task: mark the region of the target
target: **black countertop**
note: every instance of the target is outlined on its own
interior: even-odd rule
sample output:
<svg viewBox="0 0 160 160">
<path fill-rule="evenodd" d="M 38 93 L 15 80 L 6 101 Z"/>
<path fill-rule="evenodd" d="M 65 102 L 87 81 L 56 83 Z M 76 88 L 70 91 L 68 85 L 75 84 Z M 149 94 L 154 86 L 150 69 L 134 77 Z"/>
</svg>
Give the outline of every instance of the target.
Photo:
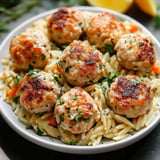
<svg viewBox="0 0 160 160">
<path fill-rule="evenodd" d="M 160 160 L 160 124 L 147 136 L 138 142 L 134 144 L 123 149 L 106 153 L 87 155 L 77 155 L 57 152 L 43 148 L 28 141 L 19 135 L 9 127 L 7 123 L 3 119 L 0 115 L 0 146 L 5 152 L 11 160 L 30 160 L 34 159 L 41 160 L 55 160 L 59 159 L 72 160 L 78 159 L 79 160 L 92 160 L 90 159 L 101 160 L 129 160 Z M 31 17 L 40 13 L 63 5 L 62 1 L 41 0 L 40 3 L 26 14 L 17 20 L 9 24 L 8 27 L 12 30 L 21 23 Z M 126 14 L 130 16 L 140 22 L 154 34 L 156 38 L 160 41 L 160 29 L 155 31 L 153 26 L 155 21 L 152 17 L 148 16 L 143 13 L 134 5 Z M 0 38 L 0 43 L 6 37 L 8 33 L 4 33 Z M 156 1 L 160 4 L 160 0 Z"/>
</svg>

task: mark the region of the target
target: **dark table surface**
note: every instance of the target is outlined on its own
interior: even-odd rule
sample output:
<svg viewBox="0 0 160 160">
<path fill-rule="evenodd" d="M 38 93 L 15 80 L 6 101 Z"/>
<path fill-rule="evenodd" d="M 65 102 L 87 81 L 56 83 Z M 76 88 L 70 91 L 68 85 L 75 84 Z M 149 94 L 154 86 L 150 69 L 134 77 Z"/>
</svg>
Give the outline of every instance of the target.
<svg viewBox="0 0 160 160">
<path fill-rule="evenodd" d="M 129 160 L 127 159 L 134 160 L 160 160 L 160 124 L 147 136 L 138 142 L 134 144 L 123 149 L 106 153 L 87 155 L 78 155 L 63 153 L 58 152 L 46 149 L 36 145 L 28 141 L 19 135 L 9 127 L 7 123 L 3 119 L 0 114 L 0 146 L 5 152 L 11 160 L 30 160 L 34 159 L 39 160 L 54 160 L 58 159 L 73 160 L 77 159 L 80 160 L 86 160 L 95 159 L 104 160 L 102 159 L 109 160 Z M 12 30 L 21 23 L 31 17 L 45 11 L 64 5 L 62 1 L 45 0 L 41 0 L 39 4 L 23 16 L 17 20 L 7 25 Z M 148 16 L 140 11 L 134 4 L 133 6 L 126 14 L 130 16 L 140 22 L 154 34 L 156 38 L 160 41 L 160 29 L 156 30 L 153 28 L 155 20 L 152 17 Z M 0 42 L 2 42 L 4 38 L 9 34 L 5 32 L 0 38 Z M 160 4 L 160 0 L 156 1 Z"/>
</svg>

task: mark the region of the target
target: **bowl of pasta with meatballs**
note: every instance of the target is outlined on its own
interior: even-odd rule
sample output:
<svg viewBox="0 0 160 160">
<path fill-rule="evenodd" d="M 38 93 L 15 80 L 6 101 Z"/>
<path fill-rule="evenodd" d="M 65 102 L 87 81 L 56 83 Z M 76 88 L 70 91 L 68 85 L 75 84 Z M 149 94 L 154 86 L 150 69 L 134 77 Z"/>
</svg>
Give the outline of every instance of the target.
<svg viewBox="0 0 160 160">
<path fill-rule="evenodd" d="M 1 114 L 8 124 L 18 133 L 30 141 L 46 148 L 58 151 L 71 153 L 84 154 L 107 152 L 119 149 L 132 144 L 141 139 L 152 131 L 159 122 L 160 118 L 159 98 L 160 86 L 160 81 L 159 77 L 160 71 L 160 57 L 158 53 L 160 49 L 160 44 L 148 30 L 130 17 L 113 11 L 95 7 L 80 7 L 63 7 L 46 12 L 32 18 L 21 24 L 10 33 L 2 43 L 0 47 L 0 56 L 1 60 L 0 69 L 0 92 L 1 90 L 0 108 Z"/>
</svg>

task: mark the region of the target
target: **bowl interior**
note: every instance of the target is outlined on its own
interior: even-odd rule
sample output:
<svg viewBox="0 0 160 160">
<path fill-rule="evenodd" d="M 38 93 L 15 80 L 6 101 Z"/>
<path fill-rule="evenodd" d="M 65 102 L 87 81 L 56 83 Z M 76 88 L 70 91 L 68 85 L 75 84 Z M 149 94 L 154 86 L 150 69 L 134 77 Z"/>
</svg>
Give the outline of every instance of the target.
<svg viewBox="0 0 160 160">
<path fill-rule="evenodd" d="M 137 132 L 132 136 L 130 136 L 127 138 L 121 141 L 117 142 L 111 142 L 113 141 L 108 142 L 95 146 L 75 146 L 64 144 L 60 141 L 53 138 L 41 136 L 36 135 L 32 130 L 27 130 L 25 125 L 20 122 L 15 114 L 12 110 L 10 106 L 3 101 L 1 97 L 0 99 L 0 108 L 1 114 L 6 121 L 10 126 L 12 128 L 19 134 L 30 141 L 31 141 L 43 147 L 59 151 L 71 153 L 83 154 L 98 153 L 111 151 L 119 149 L 127 146 L 139 140 L 145 136 L 149 133 L 155 128 L 158 123 L 160 119 L 160 113 L 155 119 L 148 127 L 141 130 Z M 9 47 L 10 41 L 13 37 L 13 36 L 18 34 L 22 32 L 23 31 L 35 21 L 39 19 L 47 16 L 51 14 L 57 10 L 58 9 L 53 9 L 53 10 L 43 13 L 28 20 L 21 24 L 10 33 L 2 43 L 0 47 L 0 59 L 3 59 L 5 55 L 9 53 Z M 125 20 L 132 21 L 137 24 L 140 28 L 141 29 L 151 36 L 152 40 L 153 38 L 155 52 L 158 60 L 160 61 L 160 55 L 158 54 L 157 54 L 160 49 L 160 45 L 158 41 L 155 38 L 146 28 L 136 21 L 129 17 L 125 15 L 115 12 L 114 11 L 101 8 L 93 7 L 74 7 L 83 11 L 98 12 L 104 12 L 106 11 L 114 15 L 120 19 Z M 3 68 L 2 64 L 0 64 L 0 72 L 2 72 Z"/>
</svg>

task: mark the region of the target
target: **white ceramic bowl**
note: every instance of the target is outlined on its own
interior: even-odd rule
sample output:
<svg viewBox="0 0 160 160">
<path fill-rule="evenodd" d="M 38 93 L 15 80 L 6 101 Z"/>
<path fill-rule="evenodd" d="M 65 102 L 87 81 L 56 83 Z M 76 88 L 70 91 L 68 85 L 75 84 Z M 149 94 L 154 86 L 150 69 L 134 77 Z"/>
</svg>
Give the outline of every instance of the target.
<svg viewBox="0 0 160 160">
<path fill-rule="evenodd" d="M 10 106 L 4 102 L 1 97 L 0 102 L 0 110 L 1 114 L 6 121 L 9 125 L 12 128 L 19 134 L 30 141 L 34 143 L 49 149 L 63 152 L 79 154 L 91 154 L 96 153 L 107 152 L 119 149 L 125 147 L 134 143 L 141 139 L 148 134 L 156 127 L 160 120 L 160 113 L 149 126 L 137 132 L 132 136 L 130 136 L 127 138 L 123 140 L 116 142 L 108 142 L 94 146 L 76 146 L 64 144 L 60 141 L 55 139 L 48 138 L 50 137 L 39 136 L 36 134 L 31 130 L 27 130 L 25 125 L 18 120 L 18 118 L 12 110 Z M 53 9 L 53 10 L 40 14 L 28 20 L 21 24 L 10 33 L 3 42 L 0 47 L 0 59 L 3 59 L 5 55 L 9 52 L 9 47 L 10 41 L 14 35 L 18 35 L 17 34 L 22 32 L 23 31 L 35 21 L 39 19 L 47 16 L 51 14 L 56 11 L 57 11 L 57 9 Z M 154 48 L 157 54 L 160 49 L 160 45 L 158 41 L 155 38 L 146 28 L 136 21 L 129 17 L 125 15 L 109 10 L 101 8 L 93 7 L 74 7 L 83 11 L 98 12 L 104 12 L 106 11 L 123 20 L 126 20 L 131 21 L 135 23 L 143 30 L 148 34 L 150 35 L 154 42 Z M 160 55 L 156 54 L 158 60 L 160 61 Z M 2 64 L 0 64 L 0 72 L 2 72 Z"/>
</svg>

